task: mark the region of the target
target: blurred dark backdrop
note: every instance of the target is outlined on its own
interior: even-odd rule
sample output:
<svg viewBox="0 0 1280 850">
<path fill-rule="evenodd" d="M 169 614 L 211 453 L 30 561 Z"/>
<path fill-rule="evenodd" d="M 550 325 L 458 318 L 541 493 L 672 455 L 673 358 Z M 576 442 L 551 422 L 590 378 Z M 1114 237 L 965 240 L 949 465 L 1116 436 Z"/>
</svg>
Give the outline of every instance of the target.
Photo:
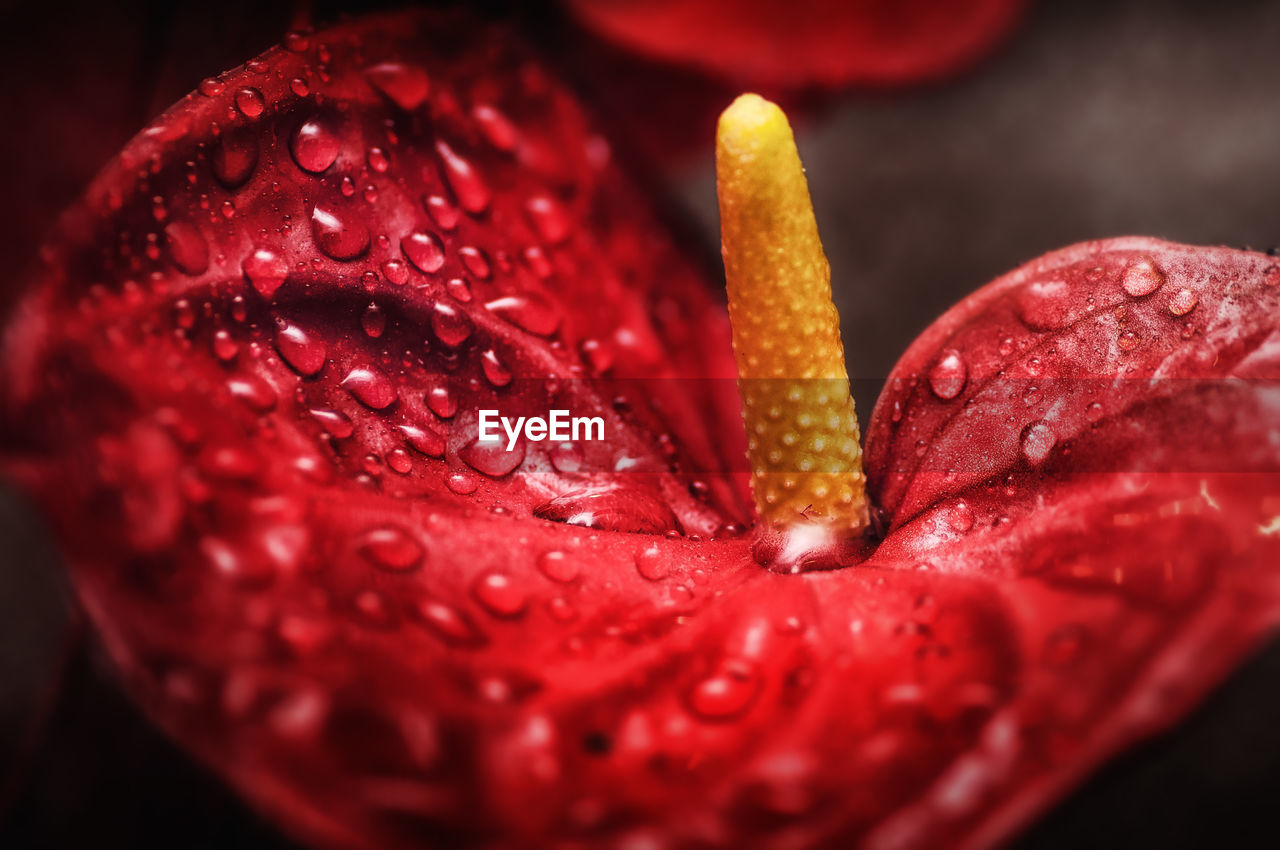
<svg viewBox="0 0 1280 850">
<path fill-rule="evenodd" d="M 928 89 L 791 98 L 844 322 L 846 344 L 865 416 L 882 377 L 912 338 L 937 314 L 973 288 L 1044 251 L 1087 238 L 1138 233 L 1191 242 L 1268 247 L 1280 241 L 1280 4 L 1077 0 L 1041 0 L 1009 46 L 969 75 Z M 36 514 L 12 489 L 0 484 L 0 847 L 285 848 L 292 846 L 148 726 L 120 693 L 92 644 L 75 626 L 59 559 Z M 12 3 L 0 7 L 0 170 L 0 250 L 9 272 L 0 283 L 0 315 L 11 305 L 34 244 L 94 172 L 145 122 L 204 78 L 257 54 L 310 14 L 319 23 L 364 4 L 320 2 L 277 6 L 240 0 L 190 5 L 124 2 Z M 1120 759 L 1041 822 L 1019 844 L 1020 848 L 1280 846 L 1274 803 L 1280 781 L 1280 648 L 1277 642 L 1241 671 L 1180 730 Z M 586 41 L 554 6 L 487 3 L 482 14 L 516 17 L 518 27 L 549 47 L 620 140 L 621 152 L 655 177 L 694 243 L 711 260 L 717 244 L 710 133 L 716 110 L 733 92 L 692 73 L 656 68 Z"/>
</svg>

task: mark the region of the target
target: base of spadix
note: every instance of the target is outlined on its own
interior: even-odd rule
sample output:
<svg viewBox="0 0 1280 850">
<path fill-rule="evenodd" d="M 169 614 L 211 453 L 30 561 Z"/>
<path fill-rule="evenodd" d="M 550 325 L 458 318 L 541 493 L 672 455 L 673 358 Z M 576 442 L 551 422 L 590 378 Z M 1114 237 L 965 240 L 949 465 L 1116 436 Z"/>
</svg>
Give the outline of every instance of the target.
<svg viewBox="0 0 1280 850">
<path fill-rule="evenodd" d="M 784 530 L 763 525 L 756 530 L 751 552 L 754 560 L 761 566 L 774 572 L 792 574 L 812 571 L 831 570 L 852 566 L 866 559 L 874 548 L 874 543 L 866 536 L 850 537 L 847 532 L 830 526 L 815 523 L 795 525 Z"/>
</svg>

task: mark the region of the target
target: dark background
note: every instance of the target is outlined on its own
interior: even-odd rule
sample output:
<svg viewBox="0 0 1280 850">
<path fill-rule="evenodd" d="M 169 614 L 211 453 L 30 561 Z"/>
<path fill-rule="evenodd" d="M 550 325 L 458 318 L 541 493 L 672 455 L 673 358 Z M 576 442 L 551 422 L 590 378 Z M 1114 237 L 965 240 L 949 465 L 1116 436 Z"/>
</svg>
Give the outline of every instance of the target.
<svg viewBox="0 0 1280 850">
<path fill-rule="evenodd" d="M 1082 239 L 1137 233 L 1185 241 L 1268 247 L 1280 242 L 1280 4 L 1042 0 L 1007 47 L 971 74 L 923 89 L 790 99 L 832 268 L 852 374 L 873 390 L 914 335 L 966 292 L 1038 254 Z M 292 846 L 141 720 L 74 619 L 57 553 L 34 510 L 0 483 L 0 847 L 285 848 Z M 157 2 L 0 4 L 0 253 L 7 273 L 0 283 L 0 315 L 11 305 L 35 243 L 94 173 L 138 128 L 204 77 L 251 58 L 308 15 L 308 9 L 228 0 L 187 6 Z M 1121 758 L 1043 820 L 1018 845 L 1023 848 L 1280 846 L 1275 804 L 1280 784 L 1280 652 L 1277 642 L 1244 668 L 1177 732 Z M 655 68 L 588 41 L 557 9 L 523 5 L 517 26 L 550 50 L 595 106 L 627 156 L 657 179 L 700 250 L 712 258 L 717 244 L 711 138 L 713 115 L 733 92 L 692 73 Z M 309 12 L 320 23 L 355 5 L 317 2 Z M 859 399 L 865 418 L 875 394 Z M 506 14 L 492 2 L 483 13 Z"/>
</svg>

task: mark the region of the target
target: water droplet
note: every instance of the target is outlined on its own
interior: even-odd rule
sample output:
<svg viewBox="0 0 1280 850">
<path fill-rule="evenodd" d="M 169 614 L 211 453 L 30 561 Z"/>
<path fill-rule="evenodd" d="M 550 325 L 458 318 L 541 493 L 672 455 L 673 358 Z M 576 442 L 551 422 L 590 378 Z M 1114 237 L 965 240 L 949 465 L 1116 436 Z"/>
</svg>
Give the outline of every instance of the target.
<svg viewBox="0 0 1280 850">
<path fill-rule="evenodd" d="M 319 422 L 326 432 L 338 439 L 344 439 L 350 437 L 354 432 L 354 426 L 350 418 L 339 411 L 325 408 L 316 408 L 309 411 L 311 415 Z"/>
<path fill-rule="evenodd" d="M 552 465 L 558 471 L 564 473 L 575 473 L 581 470 L 584 461 L 581 449 L 575 444 L 570 442 L 557 444 L 551 448 L 549 454 Z"/>
<path fill-rule="evenodd" d="M 299 77 L 295 77 L 290 80 L 290 90 L 299 97 L 306 97 L 310 91 L 309 83 L 304 79 Z"/>
<path fill-rule="evenodd" d="M 386 457 L 387 466 L 399 474 L 408 474 L 412 469 L 412 459 L 404 449 L 397 448 L 389 452 Z"/>
<path fill-rule="evenodd" d="M 296 32 L 288 32 L 284 39 L 283 44 L 286 50 L 297 53 L 305 52 L 310 47 L 310 40 L 304 33 Z"/>
<path fill-rule="evenodd" d="M 203 79 L 199 84 L 197 88 L 200 94 L 209 97 L 214 97 L 221 93 L 225 88 L 225 84 L 216 78 L 211 77 Z"/>
<path fill-rule="evenodd" d="M 566 599 L 562 597 L 555 597 L 547 602 L 547 609 L 550 616 L 557 621 L 561 623 L 567 623 L 572 621 L 577 618 L 578 613 L 575 607 Z"/>
<path fill-rule="evenodd" d="M 670 568 L 668 561 L 657 546 L 649 546 L 635 556 L 635 562 L 638 573 L 648 581 L 661 581 L 669 576 Z"/>
<path fill-rule="evenodd" d="M 1136 333 L 1132 331 L 1124 331 L 1119 336 L 1117 340 L 1118 347 L 1123 351 L 1131 351 L 1137 347 L 1140 341 Z"/>
<path fill-rule="evenodd" d="M 211 164 L 215 178 L 226 188 L 233 189 L 240 187 L 246 182 L 255 170 L 259 156 L 258 140 L 255 134 L 243 127 L 234 131 L 228 131 L 219 139 L 211 154 Z"/>
<path fill-rule="evenodd" d="M 442 602 L 428 599 L 419 604 L 417 611 L 423 623 L 447 644 L 464 647 L 474 647 L 482 645 L 486 642 L 483 633 L 479 631 L 465 614 Z"/>
<path fill-rule="evenodd" d="M 327 350 L 323 340 L 296 325 L 280 320 L 275 340 L 276 348 L 283 360 L 303 376 L 314 376 L 322 370 L 326 362 Z"/>
<path fill-rule="evenodd" d="M 457 402 L 450 392 L 447 386 L 439 385 L 430 389 L 426 396 L 427 407 L 439 417 L 447 419 L 455 415 L 458 408 Z"/>
<path fill-rule="evenodd" d="M 570 583 L 576 580 L 580 574 L 580 566 L 577 560 L 569 557 L 565 552 L 555 550 L 543 553 L 537 560 L 537 566 L 540 572 L 550 580 L 559 583 Z"/>
<path fill-rule="evenodd" d="M 353 601 L 353 605 L 357 620 L 362 624 L 371 628 L 384 629 L 393 627 L 397 621 L 397 615 L 383 594 L 375 590 L 364 590 L 357 594 Z"/>
<path fill-rule="evenodd" d="M 445 286 L 446 293 L 461 303 L 468 303 L 472 300 L 473 296 L 470 286 L 464 279 L 458 278 L 453 278 L 446 281 Z"/>
<path fill-rule="evenodd" d="M 1007 337 L 1002 339 L 998 346 L 998 354 L 1002 357 L 1008 357 L 1013 354 L 1015 347 L 1014 339 Z"/>
<path fill-rule="evenodd" d="M 405 529 L 395 526 L 386 526 L 364 532 L 357 541 L 357 550 L 375 566 L 391 572 L 405 572 L 417 568 L 421 563 L 425 553 L 421 544 Z"/>
<path fill-rule="evenodd" d="M 726 660 L 720 664 L 716 672 L 697 683 L 688 695 L 689 707 L 695 715 L 706 721 L 721 721 L 735 718 L 745 712 L 753 702 L 760 688 L 760 681 L 751 664 L 738 660 Z"/>
<path fill-rule="evenodd" d="M 559 326 L 561 319 L 560 309 L 538 294 L 529 293 L 502 297 L 485 303 L 486 309 L 526 331 L 541 336 L 551 336 Z"/>
<path fill-rule="evenodd" d="M 523 614 L 527 606 L 527 598 L 523 590 L 518 587 L 509 576 L 499 573 L 489 573 L 480 577 L 473 586 L 473 594 L 478 603 L 494 616 L 512 618 Z"/>
<path fill-rule="evenodd" d="M 336 133 L 326 122 L 319 118 L 311 118 L 300 125 L 295 131 L 290 142 L 290 148 L 293 158 L 300 168 L 311 173 L 322 173 L 336 161 L 341 150 L 340 142 Z"/>
<path fill-rule="evenodd" d="M 445 260 L 444 247 L 439 237 L 432 233 L 426 232 L 415 232 L 402 239 L 401 246 L 403 253 L 415 267 L 425 273 L 433 273 L 439 270 L 443 265 Z"/>
<path fill-rule="evenodd" d="M 604 530 L 656 534 L 662 534 L 675 529 L 675 518 L 669 506 L 650 490 L 616 485 L 577 490 L 562 495 L 535 508 L 534 515 L 542 519 Z"/>
<path fill-rule="evenodd" d="M 522 254 L 526 264 L 535 275 L 544 280 L 549 278 L 553 272 L 553 267 L 545 252 L 538 245 L 525 248 Z"/>
<path fill-rule="evenodd" d="M 960 353 L 953 349 L 948 349 L 930 371 L 928 378 L 931 389 L 938 398 L 945 400 L 953 399 L 960 394 L 967 380 L 967 367 Z"/>
<path fill-rule="evenodd" d="M 340 210 L 317 205 L 312 211 L 312 230 L 318 246 L 327 256 L 340 261 L 350 261 L 358 258 L 366 252 L 370 245 L 370 234 L 366 225 L 354 211 L 347 209 Z"/>
<path fill-rule="evenodd" d="M 496 149 L 503 152 L 510 152 L 514 150 L 518 142 L 518 132 L 510 120 L 493 106 L 485 104 L 475 105 L 472 111 L 472 115 L 487 141 Z"/>
<path fill-rule="evenodd" d="M 464 246 L 458 250 L 458 255 L 467 271 L 475 278 L 481 280 L 487 280 L 491 277 L 492 271 L 489 261 L 480 249 L 470 246 Z"/>
<path fill-rule="evenodd" d="M 462 208 L 469 213 L 476 214 L 482 213 L 488 206 L 491 200 L 491 192 L 486 183 L 469 161 L 460 156 L 444 140 L 437 140 L 436 149 L 441 161 L 445 178 Z"/>
<path fill-rule="evenodd" d="M 478 478 L 466 472 L 459 471 L 451 474 L 446 478 L 446 485 L 450 491 L 458 495 L 469 495 L 475 492 L 479 484 Z"/>
<path fill-rule="evenodd" d="M 1086 418 L 1091 423 L 1095 423 L 1101 420 L 1104 415 L 1104 409 L 1101 403 L 1093 402 L 1086 407 Z"/>
<path fill-rule="evenodd" d="M 974 526 L 974 515 L 972 510 L 963 500 L 954 504 L 948 513 L 948 523 L 952 529 L 958 533 L 966 533 Z"/>
<path fill-rule="evenodd" d="M 289 270 L 288 263 L 271 249 L 258 248 L 242 261 L 242 271 L 256 291 L 265 298 L 271 298 L 285 280 Z"/>
<path fill-rule="evenodd" d="M 356 367 L 351 369 L 341 382 L 341 386 L 349 392 L 361 403 L 374 410 L 383 410 L 398 400 L 398 392 L 394 384 L 387 376 L 372 368 L 366 367 Z"/>
<path fill-rule="evenodd" d="M 369 337 L 378 338 L 382 336 L 386 326 L 386 316 L 376 303 L 370 303 L 363 313 L 361 320 L 362 328 Z"/>
<path fill-rule="evenodd" d="M 1197 306 L 1198 300 L 1198 295 L 1188 289 L 1181 289 L 1171 297 L 1168 306 L 1169 312 L 1175 316 L 1183 316 L 1189 313 Z"/>
<path fill-rule="evenodd" d="M 252 87 L 242 87 L 235 93 L 235 103 L 238 110 L 248 118 L 255 118 L 261 115 L 265 108 L 265 102 L 262 92 Z"/>
<path fill-rule="evenodd" d="M 507 441 L 505 437 L 495 441 L 481 441 L 474 439 L 459 451 L 459 457 L 470 466 L 485 475 L 496 478 L 509 474 L 523 462 L 526 452 L 525 440 L 519 438 L 510 452 L 506 450 Z"/>
<path fill-rule="evenodd" d="M 401 424 L 399 429 L 409 446 L 428 457 L 439 458 L 444 456 L 446 446 L 444 437 L 429 429 L 410 424 Z"/>
<path fill-rule="evenodd" d="M 1165 276 L 1150 257 L 1144 257 L 1128 265 L 1122 273 L 1121 283 L 1124 290 L 1131 297 L 1141 297 L 1149 295 L 1161 287 L 1165 280 Z"/>
<path fill-rule="evenodd" d="M 365 74 L 370 83 L 403 110 L 408 111 L 415 110 L 426 101 L 430 91 L 429 77 L 423 69 L 415 65 L 396 62 L 385 62 L 366 69 Z"/>
<path fill-rule="evenodd" d="M 177 300 L 173 306 L 174 317 L 177 327 L 184 330 L 188 330 L 195 326 L 196 314 L 193 307 L 188 299 L 183 298 Z"/>
<path fill-rule="evenodd" d="M 442 300 L 435 303 L 431 319 L 432 329 L 439 340 L 448 347 L 456 347 L 469 338 L 473 330 L 473 324 L 469 316 L 456 306 Z"/>
<path fill-rule="evenodd" d="M 525 205 L 525 212 L 530 224 L 542 240 L 551 245 L 559 244 L 567 238 L 571 230 L 568 214 L 558 201 L 548 195 L 537 195 L 529 198 Z"/>
<path fill-rule="evenodd" d="M 385 173 L 388 169 L 390 164 L 389 159 L 386 153 L 382 148 L 374 146 L 370 148 L 367 153 L 367 159 L 370 169 L 379 174 Z"/>
<path fill-rule="evenodd" d="M 209 266 L 209 250 L 206 241 L 195 225 L 184 221 L 175 221 L 168 224 L 164 229 L 169 254 L 175 266 L 184 273 L 191 276 L 203 274 Z"/>
<path fill-rule="evenodd" d="M 239 349 L 239 345 L 232 337 L 228 331 L 224 329 L 220 329 L 214 333 L 212 344 L 212 349 L 216 357 L 224 362 L 232 360 L 238 353 Z"/>
<path fill-rule="evenodd" d="M 250 374 L 228 379 L 227 386 L 232 396 L 241 401 L 258 413 L 267 413 L 274 409 L 277 401 L 277 395 L 271 384 L 259 376 Z"/>
<path fill-rule="evenodd" d="M 482 353 L 481 358 L 481 367 L 486 378 L 495 388 L 501 388 L 511 384 L 512 374 L 499 358 L 497 354 L 492 348 Z"/>
<path fill-rule="evenodd" d="M 381 267 L 384 275 L 388 281 L 395 285 L 400 286 L 406 284 L 409 278 L 409 271 L 407 266 L 402 260 L 396 259 L 391 259 L 384 262 Z"/>
<path fill-rule="evenodd" d="M 451 231 L 457 226 L 461 215 L 458 209 L 447 199 L 439 195 L 430 195 L 424 198 L 424 206 L 432 220 L 437 226 L 446 231 Z"/>
<path fill-rule="evenodd" d="M 1021 451 L 1024 458 L 1033 466 L 1042 463 L 1055 446 L 1057 437 L 1053 429 L 1046 422 L 1038 421 L 1027 426 L 1023 431 L 1021 437 Z"/>
</svg>

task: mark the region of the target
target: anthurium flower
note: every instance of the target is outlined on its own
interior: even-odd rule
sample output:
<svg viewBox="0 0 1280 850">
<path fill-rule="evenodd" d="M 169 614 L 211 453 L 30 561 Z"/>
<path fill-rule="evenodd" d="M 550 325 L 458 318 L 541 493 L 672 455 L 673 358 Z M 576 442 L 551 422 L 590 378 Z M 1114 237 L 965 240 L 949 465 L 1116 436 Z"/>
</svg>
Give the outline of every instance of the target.
<svg viewBox="0 0 1280 850">
<path fill-rule="evenodd" d="M 894 368 L 861 444 L 819 234 L 790 129 L 777 106 L 747 94 L 721 116 L 716 149 L 729 311 L 667 233 L 570 94 L 506 33 L 459 18 L 404 13 L 301 36 L 202 86 L 127 145 L 65 218 L 4 338 L 4 468 L 42 504 L 68 558 L 78 596 L 132 694 L 161 727 L 292 835 L 321 847 L 985 847 L 1007 838 L 1112 754 L 1179 719 L 1261 641 L 1280 616 L 1280 456 L 1274 382 L 1280 372 L 1280 271 L 1267 255 L 1133 238 L 1086 243 L 1040 257 L 972 294 L 926 329 Z M 527 422 L 561 410 L 602 423 L 604 439 L 481 439 L 480 410 Z"/>
</svg>

